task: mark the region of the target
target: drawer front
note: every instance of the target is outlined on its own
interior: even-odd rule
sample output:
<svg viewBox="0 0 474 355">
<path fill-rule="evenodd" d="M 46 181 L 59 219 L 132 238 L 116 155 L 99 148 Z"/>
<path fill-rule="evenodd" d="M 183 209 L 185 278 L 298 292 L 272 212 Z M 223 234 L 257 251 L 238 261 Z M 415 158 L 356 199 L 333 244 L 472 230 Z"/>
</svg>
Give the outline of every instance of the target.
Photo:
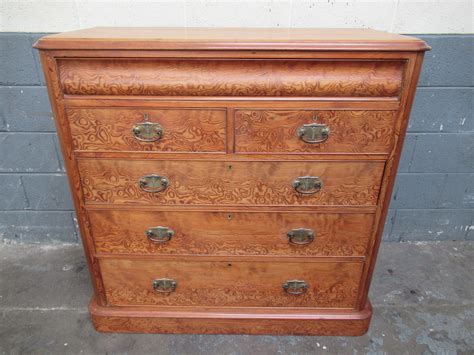
<svg viewBox="0 0 474 355">
<path fill-rule="evenodd" d="M 111 108 L 96 109 L 75 108 L 66 110 L 73 139 L 73 146 L 75 150 L 92 151 L 151 151 L 174 152 L 225 152 L 226 136 L 226 111 L 222 109 L 118 109 Z"/>
<path fill-rule="evenodd" d="M 175 205 L 199 204 L 206 205 L 327 205 L 376 205 L 384 166 L 383 162 L 261 162 L 185 161 L 147 161 L 139 160 L 131 161 L 100 159 L 80 159 L 78 163 L 81 176 L 85 203 L 143 204 L 152 205 L 164 204 Z M 323 185 L 319 191 L 310 187 L 315 185 L 318 178 Z M 299 183 L 298 189 L 301 193 L 294 187 L 294 183 Z M 143 189 L 152 190 L 160 192 L 147 192 Z M 311 176 L 308 181 L 304 176 Z"/>
<path fill-rule="evenodd" d="M 354 308 L 356 302 L 363 263 L 349 262 L 313 262 L 301 263 L 246 262 L 170 261 L 113 259 L 103 258 L 100 263 L 107 300 L 110 305 L 208 306 L 265 307 L 311 307 L 334 308 Z M 282 285 L 291 280 L 305 281 L 307 287 L 305 292 L 302 284 L 296 285 L 288 291 L 304 293 L 298 294 L 288 294 Z M 175 289 L 168 287 L 163 279 L 176 281 Z"/>
<path fill-rule="evenodd" d="M 373 220 L 373 214 L 352 214 L 288 212 L 227 212 L 170 211 L 88 210 L 96 252 L 103 253 L 158 255 L 265 255 L 288 256 L 365 256 Z"/>
<path fill-rule="evenodd" d="M 287 110 L 242 110 L 235 111 L 235 152 L 240 153 L 380 153 L 388 153 L 391 146 L 394 124 L 396 116 L 396 111 L 341 111 Z"/>
<path fill-rule="evenodd" d="M 59 74 L 63 92 L 72 95 L 124 95 L 159 96 L 208 96 L 291 97 L 398 97 L 401 90 L 404 67 L 404 61 L 310 60 L 267 60 L 155 59 L 76 59 L 58 59 Z"/>
</svg>

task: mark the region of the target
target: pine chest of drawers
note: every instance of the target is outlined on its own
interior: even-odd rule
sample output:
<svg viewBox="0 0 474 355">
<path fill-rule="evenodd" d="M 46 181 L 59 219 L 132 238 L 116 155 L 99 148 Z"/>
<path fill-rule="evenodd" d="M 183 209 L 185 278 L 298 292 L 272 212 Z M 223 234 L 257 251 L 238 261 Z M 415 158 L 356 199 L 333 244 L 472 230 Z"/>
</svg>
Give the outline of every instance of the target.
<svg viewBox="0 0 474 355">
<path fill-rule="evenodd" d="M 419 39 L 367 30 L 171 29 L 99 28 L 43 37 L 34 45 L 39 49 L 95 292 L 89 307 L 93 323 L 99 331 L 118 332 L 293 334 L 360 335 L 367 331 L 372 313 L 367 295 L 423 56 L 429 47 Z"/>
</svg>

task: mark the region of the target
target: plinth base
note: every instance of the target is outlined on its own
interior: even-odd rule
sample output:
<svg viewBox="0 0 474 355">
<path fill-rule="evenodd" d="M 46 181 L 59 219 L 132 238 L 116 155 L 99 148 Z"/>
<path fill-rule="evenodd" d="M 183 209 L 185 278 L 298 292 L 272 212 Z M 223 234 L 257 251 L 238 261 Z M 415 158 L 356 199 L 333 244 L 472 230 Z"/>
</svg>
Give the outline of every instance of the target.
<svg viewBox="0 0 474 355">
<path fill-rule="evenodd" d="M 93 298 L 89 306 L 91 316 L 95 329 L 101 332 L 134 333 L 166 333 L 215 334 L 245 334 L 304 335 L 360 336 L 367 332 L 372 314 L 372 309 L 369 301 L 363 311 L 331 310 L 332 311 L 291 309 L 223 308 L 147 307 L 107 307 L 99 306 Z"/>
</svg>

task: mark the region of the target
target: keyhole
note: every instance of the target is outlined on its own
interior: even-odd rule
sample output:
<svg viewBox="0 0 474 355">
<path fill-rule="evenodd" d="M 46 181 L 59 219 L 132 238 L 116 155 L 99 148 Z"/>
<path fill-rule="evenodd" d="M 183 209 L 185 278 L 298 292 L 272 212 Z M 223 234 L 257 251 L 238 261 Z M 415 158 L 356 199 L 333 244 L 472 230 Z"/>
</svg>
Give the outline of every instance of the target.
<svg viewBox="0 0 474 355">
<path fill-rule="evenodd" d="M 228 214 L 227 217 L 227 218 L 229 221 L 232 220 L 233 217 L 232 214 Z"/>
<path fill-rule="evenodd" d="M 228 165 L 228 169 L 229 171 L 233 169 L 233 166 L 232 165 Z"/>
<path fill-rule="evenodd" d="M 144 113 L 144 120 L 147 121 L 149 120 L 149 114 L 148 113 Z"/>
</svg>

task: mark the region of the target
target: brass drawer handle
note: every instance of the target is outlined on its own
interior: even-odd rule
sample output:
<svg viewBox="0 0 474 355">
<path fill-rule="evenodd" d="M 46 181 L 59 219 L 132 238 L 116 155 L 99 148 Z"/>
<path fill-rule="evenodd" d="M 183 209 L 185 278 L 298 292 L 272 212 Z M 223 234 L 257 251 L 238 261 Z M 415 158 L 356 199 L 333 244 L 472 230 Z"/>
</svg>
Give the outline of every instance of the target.
<svg viewBox="0 0 474 355">
<path fill-rule="evenodd" d="M 305 124 L 297 128 L 296 134 L 302 141 L 313 144 L 316 143 L 321 143 L 327 140 L 329 136 L 330 130 L 328 126 L 324 124 L 310 123 L 312 124 Z"/>
<path fill-rule="evenodd" d="M 297 229 L 293 229 L 287 232 L 287 236 L 289 240 L 289 243 L 296 245 L 304 245 L 309 244 L 313 241 L 315 237 L 315 233 L 312 229 L 298 228 Z"/>
<path fill-rule="evenodd" d="M 308 289 L 308 285 L 305 281 L 299 280 L 288 280 L 287 282 L 283 283 L 282 287 L 286 293 L 296 295 L 304 294 L 307 290 Z"/>
<path fill-rule="evenodd" d="M 141 177 L 139 181 L 139 185 L 140 189 L 146 192 L 153 193 L 164 191 L 169 185 L 169 182 L 167 178 L 163 176 L 157 175 L 147 175 L 142 177 Z"/>
<path fill-rule="evenodd" d="M 164 132 L 163 127 L 158 123 L 146 122 L 142 122 L 134 125 L 132 129 L 132 133 L 137 140 L 145 142 L 152 142 L 160 140 L 162 137 Z"/>
<path fill-rule="evenodd" d="M 153 290 L 158 293 L 170 293 L 175 291 L 177 286 L 177 282 L 176 281 L 172 279 L 163 278 L 161 279 L 157 279 L 153 280 Z"/>
<path fill-rule="evenodd" d="M 323 184 L 322 180 L 318 177 L 312 176 L 302 176 L 304 177 L 299 177 L 294 180 L 292 184 L 294 188 L 298 193 L 305 194 L 313 194 L 318 192 L 322 188 Z"/>
<path fill-rule="evenodd" d="M 153 227 L 147 230 L 145 233 L 147 237 L 151 242 L 158 243 L 165 243 L 171 240 L 175 233 L 175 232 L 167 227 L 157 226 L 158 227 Z"/>
</svg>

